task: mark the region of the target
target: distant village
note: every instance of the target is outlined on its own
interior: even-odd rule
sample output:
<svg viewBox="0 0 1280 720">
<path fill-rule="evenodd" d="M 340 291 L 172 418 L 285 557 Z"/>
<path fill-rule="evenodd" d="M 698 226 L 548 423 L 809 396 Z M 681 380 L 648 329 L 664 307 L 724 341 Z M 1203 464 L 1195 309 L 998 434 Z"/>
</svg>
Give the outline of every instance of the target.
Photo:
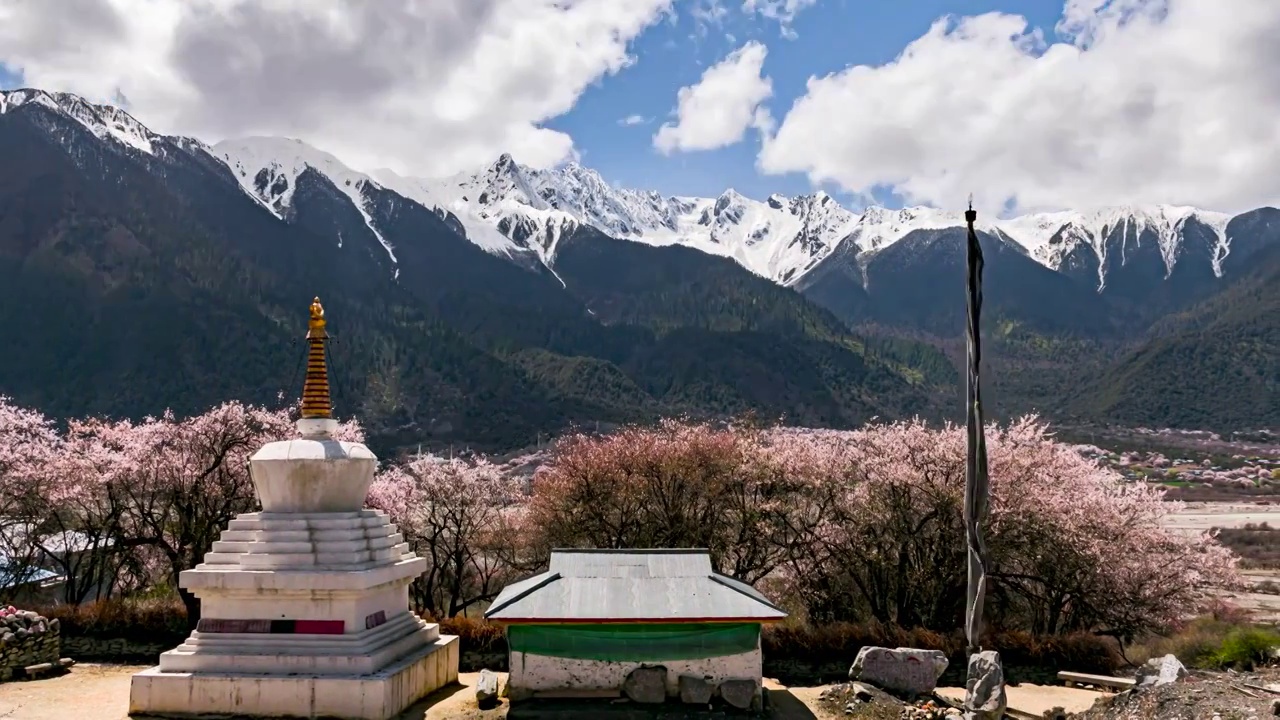
<svg viewBox="0 0 1280 720">
<path fill-rule="evenodd" d="M 1085 444 L 1072 446 L 1085 457 L 1099 462 L 1115 470 L 1128 480 L 1160 482 L 1172 485 L 1195 484 L 1234 485 L 1244 487 L 1280 486 L 1280 458 L 1241 454 L 1219 455 L 1197 458 L 1182 456 L 1170 457 L 1160 451 L 1118 451 L 1108 450 L 1092 445 Z"/>
</svg>

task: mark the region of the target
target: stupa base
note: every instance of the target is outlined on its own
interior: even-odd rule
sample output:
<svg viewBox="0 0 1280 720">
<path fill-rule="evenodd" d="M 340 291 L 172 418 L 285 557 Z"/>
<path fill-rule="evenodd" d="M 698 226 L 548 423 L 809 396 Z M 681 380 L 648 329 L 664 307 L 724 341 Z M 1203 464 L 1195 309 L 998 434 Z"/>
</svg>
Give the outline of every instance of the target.
<svg viewBox="0 0 1280 720">
<path fill-rule="evenodd" d="M 195 672 L 162 672 L 157 665 L 132 676 L 129 709 L 131 715 L 155 717 L 188 718 L 206 716 L 241 716 L 283 718 L 340 718 L 352 720 L 389 720 L 416 702 L 438 689 L 457 680 L 459 657 L 459 644 L 457 636 L 441 635 L 433 642 L 373 674 L 344 676 L 304 674 L 284 675 Z"/>
</svg>

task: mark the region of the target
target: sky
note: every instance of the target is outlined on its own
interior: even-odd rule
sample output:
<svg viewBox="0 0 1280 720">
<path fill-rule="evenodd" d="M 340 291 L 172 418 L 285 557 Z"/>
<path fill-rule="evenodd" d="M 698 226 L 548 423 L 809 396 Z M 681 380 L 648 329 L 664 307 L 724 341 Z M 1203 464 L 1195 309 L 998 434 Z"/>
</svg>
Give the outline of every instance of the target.
<svg viewBox="0 0 1280 720">
<path fill-rule="evenodd" d="M 1280 201 L 1280 0 L 379 0 L 0 0 L 0 87 L 32 86 L 120 104 L 155 131 L 216 140 L 268 134 L 300 138 L 367 172 L 385 167 L 405 175 L 438 176 L 480 168 L 504 152 L 536 168 L 576 159 L 616 185 L 684 195 L 714 196 L 731 187 L 754 198 L 824 189 L 855 209 L 870 204 L 960 207 L 972 192 L 979 209 L 1006 214 L 1131 204 L 1176 204 L 1234 212 Z"/>
</svg>

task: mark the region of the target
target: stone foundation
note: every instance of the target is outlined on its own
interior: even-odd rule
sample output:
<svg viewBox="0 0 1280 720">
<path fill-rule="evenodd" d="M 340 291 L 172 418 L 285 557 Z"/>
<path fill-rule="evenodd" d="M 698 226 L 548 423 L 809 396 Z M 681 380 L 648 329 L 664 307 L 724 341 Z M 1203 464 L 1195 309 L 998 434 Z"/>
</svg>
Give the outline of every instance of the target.
<svg viewBox="0 0 1280 720">
<path fill-rule="evenodd" d="M 23 676 L 27 667 L 49 663 L 57 663 L 61 656 L 60 628 L 57 619 L 49 620 L 31 611 L 12 611 L 0 618 L 0 681 L 10 680 L 16 676 Z"/>
<path fill-rule="evenodd" d="M 444 635 L 431 644 L 371 675 L 256 675 L 214 672 L 163 672 L 156 666 L 133 676 L 130 697 L 130 713 L 166 717 L 188 717 L 204 715 L 252 715 L 260 717 L 285 718 L 339 717 L 351 720 L 389 720 L 417 701 L 438 689 L 457 680 L 459 649 L 457 637 Z"/>
</svg>

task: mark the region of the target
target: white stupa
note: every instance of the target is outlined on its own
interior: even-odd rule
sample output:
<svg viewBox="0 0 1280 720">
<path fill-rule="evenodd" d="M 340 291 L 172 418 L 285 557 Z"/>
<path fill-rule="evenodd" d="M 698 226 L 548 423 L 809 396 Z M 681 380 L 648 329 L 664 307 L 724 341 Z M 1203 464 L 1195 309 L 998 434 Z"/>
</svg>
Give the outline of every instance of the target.
<svg viewBox="0 0 1280 720">
<path fill-rule="evenodd" d="M 228 715 L 386 720 L 440 687 L 458 679 L 459 645 L 455 636 L 440 636 L 437 625 L 425 622 L 408 609 L 408 585 L 426 569 L 426 560 L 413 554 L 384 512 L 362 509 L 376 466 L 376 457 L 362 444 L 335 441 L 324 349 L 326 338 L 324 313 L 318 299 L 311 306 L 308 362 L 298 439 L 265 444 L 250 460 L 251 476 L 263 509 L 236 517 L 198 567 L 181 573 L 180 584 L 200 598 L 202 611 L 197 628 L 183 644 L 161 655 L 159 665 L 132 676 L 129 713 L 157 716 Z"/>
</svg>

